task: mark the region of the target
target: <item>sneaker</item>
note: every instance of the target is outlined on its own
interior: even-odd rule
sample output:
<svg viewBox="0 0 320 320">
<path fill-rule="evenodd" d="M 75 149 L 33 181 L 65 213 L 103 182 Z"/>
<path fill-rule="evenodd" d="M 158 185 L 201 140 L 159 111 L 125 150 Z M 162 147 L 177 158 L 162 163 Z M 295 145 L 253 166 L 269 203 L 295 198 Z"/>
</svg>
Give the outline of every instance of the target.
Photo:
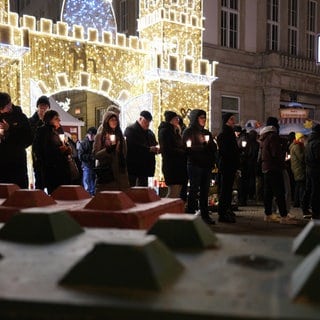
<svg viewBox="0 0 320 320">
<path fill-rule="evenodd" d="M 278 215 L 274 213 L 270 214 L 272 215 L 265 215 L 264 220 L 264 221 L 268 222 L 272 222 L 276 223 L 280 222 L 281 217 Z"/>
<path fill-rule="evenodd" d="M 286 215 L 288 216 L 282 217 L 280 219 L 280 223 L 283 224 L 288 224 L 293 225 L 300 224 L 300 223 L 299 219 L 294 218 L 294 216 L 290 214 Z"/>
</svg>

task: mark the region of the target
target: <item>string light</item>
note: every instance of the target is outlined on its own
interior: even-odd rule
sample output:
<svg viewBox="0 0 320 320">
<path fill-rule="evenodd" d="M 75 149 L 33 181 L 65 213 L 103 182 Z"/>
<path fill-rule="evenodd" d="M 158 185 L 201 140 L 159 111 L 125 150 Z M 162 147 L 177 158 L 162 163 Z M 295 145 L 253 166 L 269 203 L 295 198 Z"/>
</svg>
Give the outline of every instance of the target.
<svg viewBox="0 0 320 320">
<path fill-rule="evenodd" d="M 70 26 L 75 25 L 79 25 L 84 27 L 85 35 L 88 28 L 93 28 L 98 30 L 101 35 L 103 31 L 110 31 L 115 39 L 117 27 L 112 5 L 109 0 L 94 0 L 64 0 L 62 11 L 61 20 L 65 22 Z"/>
</svg>

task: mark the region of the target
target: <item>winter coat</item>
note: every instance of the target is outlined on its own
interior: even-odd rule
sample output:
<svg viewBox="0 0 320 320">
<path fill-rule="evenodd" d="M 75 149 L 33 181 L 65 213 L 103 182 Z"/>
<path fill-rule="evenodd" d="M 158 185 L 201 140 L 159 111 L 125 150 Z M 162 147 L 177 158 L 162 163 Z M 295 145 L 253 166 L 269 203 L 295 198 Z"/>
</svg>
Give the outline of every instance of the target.
<svg viewBox="0 0 320 320">
<path fill-rule="evenodd" d="M 155 170 L 155 153 L 150 152 L 150 147 L 158 145 L 156 138 L 154 134 L 150 129 L 144 130 L 137 121 L 135 123 L 129 126 L 125 129 L 125 133 L 127 145 L 127 166 L 129 175 L 148 177 L 153 177 Z"/>
<path fill-rule="evenodd" d="M 187 180 L 187 162 L 186 151 L 182 139 L 180 132 L 171 124 L 168 122 L 162 122 L 158 129 L 158 135 L 160 147 L 162 158 L 162 171 L 164 175 L 165 181 L 167 185 L 180 185 L 184 184 Z"/>
<path fill-rule="evenodd" d="M 312 132 L 309 137 L 305 149 L 305 158 L 307 170 L 311 171 L 312 172 L 320 172 L 320 133 L 312 131 Z"/>
<path fill-rule="evenodd" d="M 59 137 L 59 134 L 63 134 L 63 130 L 61 127 L 57 129 L 50 125 L 47 124 L 37 129 L 34 140 L 33 145 L 33 151 L 37 160 L 37 162 L 40 166 L 43 172 L 44 186 L 48 188 L 49 194 L 56 188 L 60 185 L 71 184 L 71 174 L 68 161 L 68 158 L 71 152 L 71 148 L 63 152 L 60 147 L 64 146 L 63 145 Z"/>
<path fill-rule="evenodd" d="M 12 105 L 12 111 L 8 113 L 0 113 L 0 121 L 5 120 L 9 125 L 9 129 L 5 132 L 5 136 L 1 139 L 0 146 L 0 182 L 7 183 L 14 183 L 18 185 L 22 188 L 28 188 L 27 164 L 26 153 L 26 148 L 31 145 L 32 139 L 31 128 L 27 117 L 22 111 L 21 107 Z"/>
<path fill-rule="evenodd" d="M 218 167 L 220 172 L 231 171 L 235 171 L 239 169 L 240 163 L 240 151 L 237 142 L 236 137 L 234 133 L 233 128 L 225 124 L 222 128 L 222 132 L 218 135 L 217 139 L 219 160 L 218 161 Z"/>
<path fill-rule="evenodd" d="M 260 134 L 261 148 L 261 153 L 260 157 L 262 169 L 262 172 L 275 171 L 281 172 L 285 167 L 285 160 L 282 146 L 280 137 L 276 130 L 274 126 L 267 126 L 261 130 Z"/>
<path fill-rule="evenodd" d="M 290 153 L 290 160 L 291 168 L 294 178 L 295 181 L 303 181 L 306 179 L 306 175 L 305 154 L 305 149 L 304 144 L 296 140 L 294 140 L 289 147 Z"/>
<path fill-rule="evenodd" d="M 127 151 L 126 142 L 119 126 L 112 133 L 109 128 L 108 130 L 102 129 L 95 137 L 93 145 L 93 155 L 97 161 L 96 168 L 109 168 L 111 171 L 112 178 L 109 182 L 101 181 L 97 170 L 96 191 L 113 190 L 124 190 L 129 188 L 129 183 L 125 156 L 126 158 Z M 108 146 L 106 146 L 106 141 L 105 134 L 115 134 L 116 138 L 116 144 Z M 107 123 L 112 116 L 118 117 L 115 113 L 111 112 L 107 112 L 104 116 L 103 123 Z"/>
<path fill-rule="evenodd" d="M 217 153 L 217 147 L 213 140 L 212 135 L 210 131 L 200 126 L 198 122 L 198 117 L 204 113 L 204 111 L 199 109 L 193 109 L 190 114 L 190 123 L 188 127 L 184 130 L 183 135 L 183 145 L 186 146 L 186 142 L 191 139 L 191 147 L 187 149 L 187 163 L 202 168 L 207 168 L 212 169 L 216 163 Z M 209 136 L 209 141 L 205 143 L 204 138 L 205 136 Z"/>
<path fill-rule="evenodd" d="M 88 137 L 85 137 L 83 141 L 80 142 L 78 151 L 78 155 L 79 159 L 81 162 L 82 167 L 94 168 L 95 164 L 95 160 L 94 156 L 92 152 L 93 148 L 93 141 L 90 141 Z"/>
</svg>

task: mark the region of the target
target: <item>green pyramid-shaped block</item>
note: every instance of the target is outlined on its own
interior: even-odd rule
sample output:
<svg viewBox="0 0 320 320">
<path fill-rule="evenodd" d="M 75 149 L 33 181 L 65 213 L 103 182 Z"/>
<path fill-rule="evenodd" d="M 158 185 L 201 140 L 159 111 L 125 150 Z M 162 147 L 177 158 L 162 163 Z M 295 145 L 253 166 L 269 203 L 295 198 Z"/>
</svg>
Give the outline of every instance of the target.
<svg viewBox="0 0 320 320">
<path fill-rule="evenodd" d="M 147 233 L 155 235 L 163 241 L 167 246 L 174 248 L 195 248 L 200 249 L 212 247 L 217 247 L 218 241 L 215 235 L 212 231 L 202 220 L 200 216 L 191 215 L 189 214 L 163 214 Z"/>
<path fill-rule="evenodd" d="M 66 212 L 60 211 L 46 213 L 44 208 L 35 208 L 39 210 L 35 212 L 30 211 L 27 213 L 20 213 L 12 216 L 4 226 L 0 230 L 0 239 L 2 239 L 16 242 L 29 243 L 50 243 L 60 241 L 74 236 L 84 232 L 80 225 L 71 217 Z M 42 209 L 42 213 L 39 209 Z"/>
<path fill-rule="evenodd" d="M 160 240 L 153 236 L 148 236 L 140 239 L 118 240 L 108 243 L 97 243 L 91 252 L 85 256 L 64 276 L 60 282 L 61 285 L 80 286 L 84 285 L 88 286 L 154 290 L 162 290 L 173 281 L 180 274 L 183 269 L 182 265 L 175 257 L 172 253 Z"/>
<path fill-rule="evenodd" d="M 297 254 L 302 255 L 306 255 L 310 253 L 319 243 L 320 245 L 320 221 L 318 220 L 311 220 L 298 235 L 294 240 L 292 248 L 292 251 Z"/>
<path fill-rule="evenodd" d="M 291 297 L 294 299 L 300 299 L 304 301 L 316 302 L 318 304 L 320 301 L 320 296 L 319 292 L 320 284 L 320 246 L 317 246 L 302 262 L 295 270 L 292 276 L 291 285 Z"/>
</svg>

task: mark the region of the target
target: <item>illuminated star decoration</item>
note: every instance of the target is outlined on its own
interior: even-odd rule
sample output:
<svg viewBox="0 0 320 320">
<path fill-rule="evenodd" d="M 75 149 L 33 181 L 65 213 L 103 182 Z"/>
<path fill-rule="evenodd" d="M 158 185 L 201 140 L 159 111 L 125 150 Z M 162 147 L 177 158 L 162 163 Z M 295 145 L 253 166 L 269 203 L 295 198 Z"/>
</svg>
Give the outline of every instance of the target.
<svg viewBox="0 0 320 320">
<path fill-rule="evenodd" d="M 107 31 L 111 32 L 113 38 L 115 38 L 117 31 L 116 22 L 112 4 L 110 0 L 64 0 L 62 8 L 61 20 L 67 23 L 71 28 L 73 24 L 83 26 L 84 30 L 84 34 L 86 34 L 89 27 L 97 29 L 101 37 L 102 31 Z"/>
</svg>

